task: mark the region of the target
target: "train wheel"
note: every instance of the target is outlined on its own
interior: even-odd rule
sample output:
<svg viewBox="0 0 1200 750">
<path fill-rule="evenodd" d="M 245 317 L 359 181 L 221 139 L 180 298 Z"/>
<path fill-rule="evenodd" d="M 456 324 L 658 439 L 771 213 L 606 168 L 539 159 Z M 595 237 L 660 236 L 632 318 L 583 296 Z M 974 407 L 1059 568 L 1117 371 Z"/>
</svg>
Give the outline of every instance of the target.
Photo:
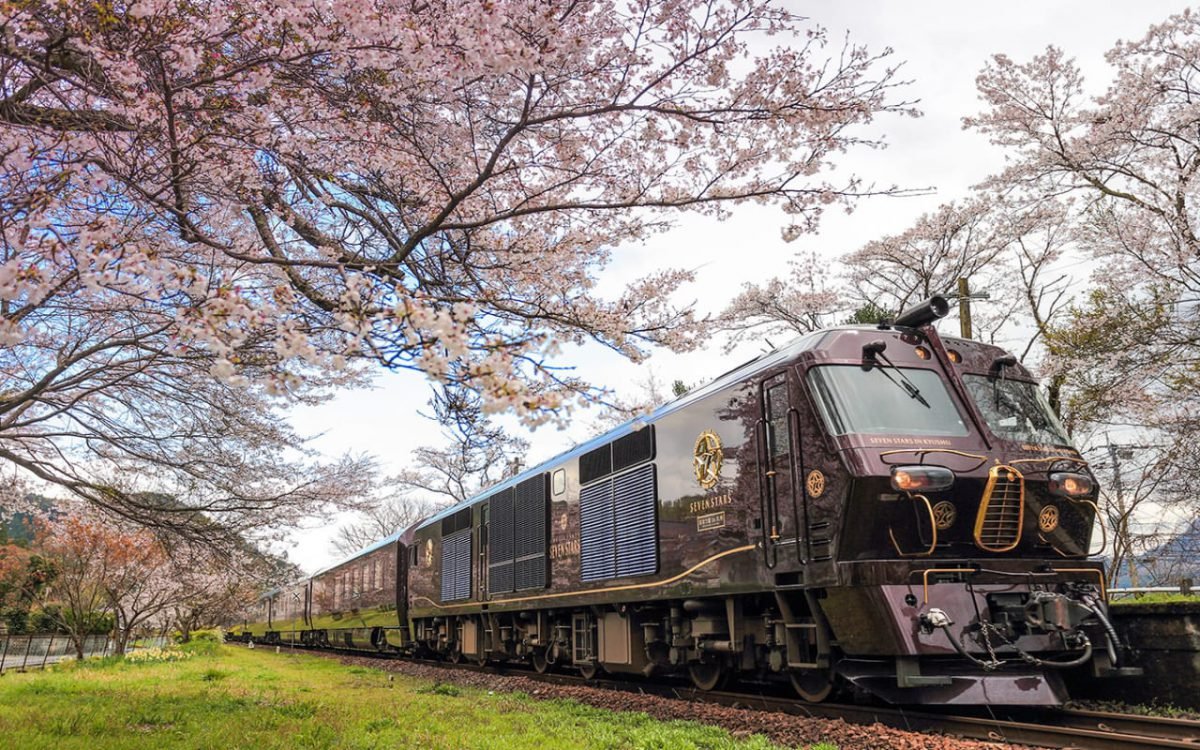
<svg viewBox="0 0 1200 750">
<path fill-rule="evenodd" d="M 599 672 L 599 666 L 595 663 L 584 663 L 579 665 L 581 676 L 586 680 L 591 680 L 595 679 Z"/>
<path fill-rule="evenodd" d="M 790 670 L 789 674 L 793 689 L 800 698 L 811 703 L 819 703 L 824 701 L 832 694 L 834 687 L 834 682 L 832 669 L 807 669 L 803 670 Z"/>
<path fill-rule="evenodd" d="M 726 676 L 726 670 L 721 662 L 694 662 L 688 664 L 688 673 L 694 686 L 701 691 L 711 691 L 722 685 Z"/>
<path fill-rule="evenodd" d="M 547 657 L 545 649 L 534 649 L 531 654 L 531 662 L 536 672 L 540 674 L 544 674 L 550 671 L 551 665 Z"/>
<path fill-rule="evenodd" d="M 465 660 L 461 651 L 456 648 L 449 651 L 447 658 L 450 663 L 456 664 L 460 664 Z"/>
</svg>

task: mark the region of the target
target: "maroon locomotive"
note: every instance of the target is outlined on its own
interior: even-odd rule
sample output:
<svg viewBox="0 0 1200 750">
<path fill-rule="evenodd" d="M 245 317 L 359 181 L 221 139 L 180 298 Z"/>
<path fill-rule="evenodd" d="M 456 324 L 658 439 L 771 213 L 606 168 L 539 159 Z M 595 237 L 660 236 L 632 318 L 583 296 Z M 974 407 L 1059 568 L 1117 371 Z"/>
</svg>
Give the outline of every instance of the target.
<svg viewBox="0 0 1200 750">
<path fill-rule="evenodd" d="M 300 639 L 481 661 L 528 661 L 536 670 L 688 675 L 700 689 L 712 689 L 733 677 L 789 680 L 804 699 L 822 701 L 840 684 L 899 703 L 1053 704 L 1063 701 L 1062 670 L 1091 668 L 1097 676 L 1128 672 L 1107 615 L 1103 565 L 1088 559 L 1096 517 L 1095 480 L 1026 370 L 1007 352 L 972 340 L 941 339 L 932 325 L 948 308 L 937 296 L 880 327 L 843 327 L 817 332 L 746 364 L 648 415 L 533 468 L 378 544 L 362 556 L 395 560 L 386 624 L 351 606 L 342 627 L 306 611 Z M 282 637 L 269 621 L 246 629 L 257 638 Z M 327 573 L 301 585 L 311 592 Z M 354 569 L 356 558 L 333 570 Z"/>
</svg>

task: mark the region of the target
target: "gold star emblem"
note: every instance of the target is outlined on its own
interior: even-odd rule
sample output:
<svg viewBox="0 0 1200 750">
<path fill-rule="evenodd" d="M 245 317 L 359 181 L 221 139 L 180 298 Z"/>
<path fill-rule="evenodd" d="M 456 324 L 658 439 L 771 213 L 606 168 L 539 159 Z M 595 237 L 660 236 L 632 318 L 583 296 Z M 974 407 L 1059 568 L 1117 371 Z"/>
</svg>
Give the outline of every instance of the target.
<svg viewBox="0 0 1200 750">
<path fill-rule="evenodd" d="M 951 527 L 955 521 L 957 513 L 956 508 L 950 501 L 941 501 L 934 505 L 932 510 L 936 528 L 940 530 L 945 530 Z"/>
<path fill-rule="evenodd" d="M 705 489 L 710 489 L 716 485 L 720 477 L 720 473 L 723 460 L 723 452 L 719 438 L 713 431 L 703 431 L 697 439 L 694 450 L 693 466 L 696 478 L 701 487 Z"/>
<path fill-rule="evenodd" d="M 1058 527 L 1060 518 L 1058 507 L 1050 505 L 1043 508 L 1040 513 L 1038 519 L 1040 531 L 1048 533 L 1053 531 Z"/>
</svg>

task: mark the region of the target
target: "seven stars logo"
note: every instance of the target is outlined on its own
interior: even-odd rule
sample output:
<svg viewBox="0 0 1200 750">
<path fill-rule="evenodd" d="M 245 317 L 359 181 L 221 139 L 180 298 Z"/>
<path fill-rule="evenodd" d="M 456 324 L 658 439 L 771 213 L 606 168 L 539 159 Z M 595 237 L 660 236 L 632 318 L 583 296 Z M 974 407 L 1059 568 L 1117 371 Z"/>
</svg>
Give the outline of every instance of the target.
<svg viewBox="0 0 1200 750">
<path fill-rule="evenodd" d="M 719 437 L 712 431 L 706 430 L 700 434 L 695 445 L 693 463 L 694 470 L 697 481 L 703 489 L 710 489 L 716 485 L 720 478 L 720 473 L 723 460 L 723 451 Z"/>
</svg>

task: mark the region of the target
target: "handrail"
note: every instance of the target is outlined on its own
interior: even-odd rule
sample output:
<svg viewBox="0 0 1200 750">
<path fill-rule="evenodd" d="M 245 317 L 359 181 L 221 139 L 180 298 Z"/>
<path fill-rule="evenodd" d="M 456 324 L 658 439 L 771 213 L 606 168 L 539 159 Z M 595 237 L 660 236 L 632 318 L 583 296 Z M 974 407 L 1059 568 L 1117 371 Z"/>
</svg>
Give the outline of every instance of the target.
<svg viewBox="0 0 1200 750">
<path fill-rule="evenodd" d="M 764 482 L 767 457 L 765 447 L 765 430 L 766 420 L 760 417 L 755 423 L 754 429 L 757 471 L 756 475 L 759 491 L 760 516 L 762 523 L 764 566 L 769 569 L 773 569 L 777 564 L 777 551 L 768 538 L 767 525 L 768 521 L 767 514 L 767 491 Z"/>
<path fill-rule="evenodd" d="M 933 554 L 936 549 L 938 540 L 938 533 L 936 520 L 932 505 L 928 498 L 922 494 L 909 494 L 909 498 L 915 501 L 919 499 L 923 501 L 928 512 L 932 533 L 932 537 L 930 545 L 928 549 L 924 551 L 912 552 L 906 552 L 901 549 L 893 533 L 893 529 L 889 526 L 888 533 L 894 547 L 899 555 L 903 557 L 927 557 Z"/>
<path fill-rule="evenodd" d="M 803 530 L 803 543 L 806 548 L 809 544 L 808 509 L 808 501 L 803 481 L 804 466 L 802 460 L 798 461 L 797 456 L 802 454 L 795 438 L 799 435 L 799 411 L 794 407 L 789 407 L 787 414 L 791 476 L 793 516 L 796 529 L 796 551 L 797 559 L 800 564 L 807 564 L 811 558 L 811 550 L 801 550 L 801 535 L 799 531 Z M 796 497 L 802 497 L 804 512 L 802 521 Z"/>
</svg>

